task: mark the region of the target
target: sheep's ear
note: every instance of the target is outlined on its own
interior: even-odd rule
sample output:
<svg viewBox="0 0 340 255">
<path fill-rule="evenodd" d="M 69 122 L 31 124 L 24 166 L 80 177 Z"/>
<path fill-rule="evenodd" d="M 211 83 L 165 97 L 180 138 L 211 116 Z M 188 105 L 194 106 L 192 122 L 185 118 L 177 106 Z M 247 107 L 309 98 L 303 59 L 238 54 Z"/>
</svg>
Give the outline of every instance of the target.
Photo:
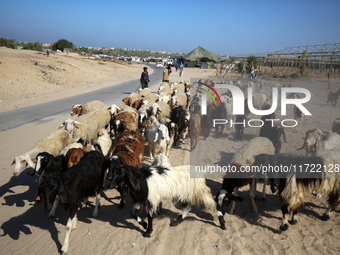
<svg viewBox="0 0 340 255">
<path fill-rule="evenodd" d="M 15 163 L 15 159 L 13 159 L 13 161 L 11 165 L 14 165 Z"/>
<path fill-rule="evenodd" d="M 60 129 L 64 127 L 65 125 L 65 123 L 63 123 L 59 125 L 58 129 Z"/>
<path fill-rule="evenodd" d="M 82 123 L 78 121 L 76 121 L 72 122 L 75 124 L 82 125 L 84 123 Z"/>
</svg>

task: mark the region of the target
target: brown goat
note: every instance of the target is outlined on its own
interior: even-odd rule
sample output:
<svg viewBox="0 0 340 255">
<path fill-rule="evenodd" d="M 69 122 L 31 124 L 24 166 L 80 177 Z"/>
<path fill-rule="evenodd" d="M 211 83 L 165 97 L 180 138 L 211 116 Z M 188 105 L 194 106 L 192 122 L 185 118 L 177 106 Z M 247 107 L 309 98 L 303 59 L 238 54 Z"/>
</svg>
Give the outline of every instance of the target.
<svg viewBox="0 0 340 255">
<path fill-rule="evenodd" d="M 142 99 L 138 100 L 136 100 L 131 104 L 131 108 L 132 107 L 134 108 L 138 111 L 142 105 Z"/>
<path fill-rule="evenodd" d="M 131 106 L 131 100 L 132 102 L 131 98 L 127 97 L 123 99 L 122 102 L 126 105 Z"/>
<path fill-rule="evenodd" d="M 72 148 L 68 150 L 65 156 L 66 161 L 67 163 L 67 167 L 69 168 L 79 163 L 80 159 L 85 155 L 83 154 L 89 153 L 87 152 L 91 151 L 91 147 L 86 147 L 82 148 Z"/>
<path fill-rule="evenodd" d="M 305 140 L 303 146 L 297 150 L 305 149 L 306 151 L 306 155 L 307 157 L 310 153 L 313 157 L 316 153 L 323 151 L 332 149 L 340 146 L 340 137 L 337 133 L 329 132 L 331 131 L 325 132 L 325 133 L 318 129 L 312 129 L 314 130 L 309 130 L 306 132 L 306 136 L 304 140 Z"/>
<path fill-rule="evenodd" d="M 190 148 L 191 146 L 190 150 L 193 151 L 196 147 L 198 143 L 200 130 L 201 130 L 201 116 L 198 114 L 192 114 L 190 117 L 190 123 L 189 121 L 190 129 Z"/>
<path fill-rule="evenodd" d="M 125 130 L 119 135 L 117 143 L 113 152 L 112 155 L 121 158 L 124 163 L 124 164 L 137 167 L 142 165 L 142 163 L 144 159 L 144 148 L 145 140 L 142 135 L 139 131 L 133 131 Z"/>
</svg>

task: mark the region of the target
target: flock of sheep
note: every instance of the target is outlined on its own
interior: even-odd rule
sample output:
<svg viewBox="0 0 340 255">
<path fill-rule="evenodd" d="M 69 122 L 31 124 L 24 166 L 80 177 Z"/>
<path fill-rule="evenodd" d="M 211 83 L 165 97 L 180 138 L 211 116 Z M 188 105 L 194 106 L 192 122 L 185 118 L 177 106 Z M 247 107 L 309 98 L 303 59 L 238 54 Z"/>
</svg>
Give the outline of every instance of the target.
<svg viewBox="0 0 340 255">
<path fill-rule="evenodd" d="M 146 229 L 143 236 L 150 237 L 152 230 L 152 219 L 161 211 L 162 201 L 171 201 L 180 205 L 183 209 L 182 214 L 170 225 L 175 226 L 185 218 L 191 207 L 201 205 L 215 212 L 218 217 L 221 229 L 225 229 L 224 215 L 227 210 L 234 211 L 236 201 L 243 201 L 237 195 L 238 189 L 249 184 L 253 211 L 257 211 L 254 199 L 256 188 L 256 177 L 269 178 L 271 187 L 286 203 L 282 208 L 283 218 L 280 228 L 281 232 L 288 228 L 287 216 L 292 210 L 293 214 L 290 224 L 294 224 L 298 208 L 303 202 L 308 193 L 316 192 L 328 196 L 329 207 L 321 219 L 326 221 L 339 203 L 340 190 L 339 171 L 331 173 L 326 172 L 313 178 L 302 179 L 294 174 L 286 176 L 260 176 L 246 175 L 241 178 L 224 178 L 219 192 L 214 198 L 204 178 L 190 178 L 190 166 L 171 166 L 169 158 L 171 148 L 190 135 L 190 150 L 195 150 L 201 134 L 205 140 L 210 135 L 212 128 L 212 118 L 233 119 L 232 111 L 232 95 L 227 91 L 221 93 L 222 105 L 218 107 L 211 103 L 207 107 L 208 114 L 202 117 L 201 112 L 199 93 L 191 98 L 194 88 L 187 81 L 179 83 L 162 83 L 156 93 L 151 93 L 150 89 L 140 89 L 138 93 L 133 93 L 123 99 L 123 104 L 108 106 L 98 100 L 83 104 L 74 105 L 71 111 L 71 116 L 79 116 L 74 119 L 68 118 L 54 132 L 40 140 L 32 150 L 16 157 L 13 162 L 15 177 L 28 166 L 34 169 L 32 175 L 36 174 L 40 176 L 37 191 L 37 203 L 43 201 L 46 210 L 50 211 L 49 216 L 53 218 L 58 202 L 62 205 L 69 214 L 66 230 L 66 234 L 62 249 L 63 253 L 68 252 L 70 231 L 76 226 L 78 208 L 86 205 L 88 197 L 96 196 L 96 205 L 92 216 L 97 216 L 100 197 L 100 193 L 108 189 L 115 188 L 121 193 L 120 208 L 125 206 L 124 195 L 129 192 L 133 200 L 131 216 Z M 336 119 L 333 124 L 332 131 L 325 133 L 317 129 L 308 131 L 302 149 L 306 149 L 307 157 L 300 157 L 280 154 L 281 136 L 285 139 L 282 127 L 263 126 L 259 136 L 249 141 L 235 153 L 230 164 L 236 167 L 270 164 L 274 165 L 303 164 L 313 161 L 326 167 L 340 164 L 340 119 Z M 254 108 L 267 110 L 270 104 L 265 95 L 258 93 L 253 95 Z M 143 164 L 145 154 L 144 147 L 148 148 L 152 166 Z M 147 223 L 137 215 L 141 210 L 146 210 L 148 219 Z M 236 138 L 242 139 L 243 128 L 236 126 Z M 224 129 L 215 127 L 215 136 L 219 136 Z M 246 115 L 235 118 L 248 119 L 251 112 L 246 111 Z M 261 197 L 265 199 L 265 184 Z"/>
</svg>

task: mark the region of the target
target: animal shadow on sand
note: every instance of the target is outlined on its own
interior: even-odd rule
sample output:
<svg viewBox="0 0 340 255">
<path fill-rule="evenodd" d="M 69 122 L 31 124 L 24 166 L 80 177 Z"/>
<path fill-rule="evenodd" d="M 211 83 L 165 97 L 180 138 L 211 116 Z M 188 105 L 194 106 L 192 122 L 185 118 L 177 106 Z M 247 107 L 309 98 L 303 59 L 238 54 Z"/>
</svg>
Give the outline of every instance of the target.
<svg viewBox="0 0 340 255">
<path fill-rule="evenodd" d="M 26 173 L 31 172 L 35 170 L 31 168 L 28 168 L 21 172 L 19 176 L 12 176 L 8 182 L 0 187 L 0 197 L 3 197 L 5 201 L 6 202 L 1 204 L 11 206 L 15 205 L 18 207 L 24 207 L 25 205 L 25 201 L 30 202 L 31 202 L 35 201 L 35 197 L 38 187 L 38 177 L 36 176 L 31 177 Z M 18 186 L 27 186 L 28 190 L 22 193 L 15 193 L 12 189 Z M 7 193 L 11 193 L 8 196 Z"/>
<path fill-rule="evenodd" d="M 3 234 L 0 236 L 4 236 L 8 235 L 11 238 L 15 240 L 19 239 L 21 233 L 28 235 L 33 234 L 29 226 L 37 227 L 43 230 L 48 230 L 50 234 L 52 239 L 56 244 L 56 245 L 60 251 L 62 246 L 58 238 L 58 231 L 55 225 L 54 220 L 48 217 L 48 215 L 41 204 L 39 205 L 30 207 L 27 211 L 20 215 L 13 217 L 1 225 L 1 229 L 3 230 Z M 66 224 L 67 218 L 65 213 L 59 220 Z"/>
<path fill-rule="evenodd" d="M 61 252 L 62 245 L 58 237 L 59 232 L 56 227 L 55 223 L 61 224 L 65 226 L 69 217 L 68 213 L 64 209 L 63 207 L 59 205 L 56 210 L 56 216 L 53 218 L 48 217 L 48 212 L 45 211 L 43 203 L 38 205 L 30 207 L 27 211 L 22 214 L 18 216 L 13 217 L 1 225 L 1 228 L 3 231 L 2 237 L 7 235 L 13 239 L 18 240 L 20 236 L 20 233 L 24 233 L 26 235 L 33 234 L 29 227 L 30 226 L 36 227 L 45 230 L 49 231 L 51 238 L 56 244 L 58 251 Z M 78 222 L 87 223 L 89 224 L 92 223 L 92 214 L 94 206 L 90 203 L 90 208 L 80 209 L 77 214 Z M 107 213 L 107 215 L 112 215 L 112 213 Z M 102 214 L 101 210 L 100 208 L 99 213 Z"/>
</svg>

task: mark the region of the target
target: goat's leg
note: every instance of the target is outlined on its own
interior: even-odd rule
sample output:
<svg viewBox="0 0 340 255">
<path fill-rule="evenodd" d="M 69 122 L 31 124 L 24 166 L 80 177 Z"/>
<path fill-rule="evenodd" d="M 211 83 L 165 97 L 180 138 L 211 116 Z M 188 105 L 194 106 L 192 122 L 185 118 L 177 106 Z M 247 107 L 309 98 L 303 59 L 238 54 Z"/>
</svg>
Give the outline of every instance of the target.
<svg viewBox="0 0 340 255">
<path fill-rule="evenodd" d="M 88 203 L 88 197 L 86 198 L 82 201 L 81 209 L 85 209 L 87 207 Z"/>
<path fill-rule="evenodd" d="M 176 226 L 184 220 L 184 219 L 187 215 L 190 210 L 191 210 L 191 206 L 190 205 L 186 205 L 183 210 L 181 215 L 179 215 L 179 216 L 175 221 L 171 222 L 170 226 Z"/>
<path fill-rule="evenodd" d="M 236 201 L 233 200 L 231 203 L 231 207 L 229 211 L 229 214 L 234 214 L 235 211 Z M 236 197 L 238 194 L 238 188 L 239 190 L 238 186 L 236 189 L 235 187 L 235 192 L 234 193 Z"/>
<path fill-rule="evenodd" d="M 182 140 L 183 138 L 182 143 L 186 142 L 185 141 L 186 137 L 188 133 L 188 129 L 187 128 L 183 131 L 182 136 Z"/>
<path fill-rule="evenodd" d="M 137 211 L 140 209 L 140 205 L 139 204 L 135 204 L 130 212 L 130 213 L 132 217 L 133 218 L 141 225 L 146 229 L 147 229 L 147 223 L 137 215 Z"/>
<path fill-rule="evenodd" d="M 257 208 L 254 200 L 254 196 L 256 183 L 256 179 L 254 178 L 252 182 L 250 184 L 250 189 L 249 196 L 252 204 L 252 208 L 253 212 L 257 213 Z"/>
<path fill-rule="evenodd" d="M 281 224 L 279 230 L 281 231 L 279 232 L 286 231 L 288 228 L 288 219 L 287 221 L 289 211 L 288 209 L 289 205 L 287 204 L 286 204 L 281 207 L 282 213 L 283 215 Z"/>
<path fill-rule="evenodd" d="M 118 185 L 118 191 L 120 194 L 121 198 L 119 206 L 119 208 L 124 208 L 125 202 L 124 198 L 126 193 L 126 190 L 127 188 L 125 183 L 122 183 Z"/>
<path fill-rule="evenodd" d="M 70 216 L 68 219 L 66 227 L 66 233 L 63 245 L 61 250 L 62 252 L 62 254 L 67 254 L 69 246 L 69 240 L 70 234 L 72 230 L 73 228 L 74 230 L 77 220 L 77 215 L 76 215 L 72 217 Z"/>
<path fill-rule="evenodd" d="M 336 210 L 338 205 L 339 205 L 339 201 L 340 189 L 334 193 L 329 194 L 328 198 L 328 202 L 329 206 L 328 208 L 321 218 L 321 220 L 326 221 L 331 218 L 330 217 L 331 213 Z"/>
<path fill-rule="evenodd" d="M 298 215 L 298 209 L 295 209 L 294 211 L 293 209 L 291 221 L 289 221 L 289 224 L 294 225 L 297 223 Z"/>
<path fill-rule="evenodd" d="M 150 237 L 151 234 L 153 230 L 152 221 L 153 221 L 153 217 L 149 211 L 148 216 L 148 226 L 146 232 L 143 233 L 143 237 Z"/>
<path fill-rule="evenodd" d="M 100 199 L 101 195 L 100 192 L 96 194 L 96 196 L 95 207 L 92 215 L 93 217 L 97 217 L 98 213 L 98 209 L 100 205 Z"/>
<path fill-rule="evenodd" d="M 60 196 L 56 195 L 52 208 L 49 214 L 49 218 L 50 216 L 51 218 L 55 216 L 55 212 L 58 204 L 59 202 L 59 197 Z"/>
</svg>

